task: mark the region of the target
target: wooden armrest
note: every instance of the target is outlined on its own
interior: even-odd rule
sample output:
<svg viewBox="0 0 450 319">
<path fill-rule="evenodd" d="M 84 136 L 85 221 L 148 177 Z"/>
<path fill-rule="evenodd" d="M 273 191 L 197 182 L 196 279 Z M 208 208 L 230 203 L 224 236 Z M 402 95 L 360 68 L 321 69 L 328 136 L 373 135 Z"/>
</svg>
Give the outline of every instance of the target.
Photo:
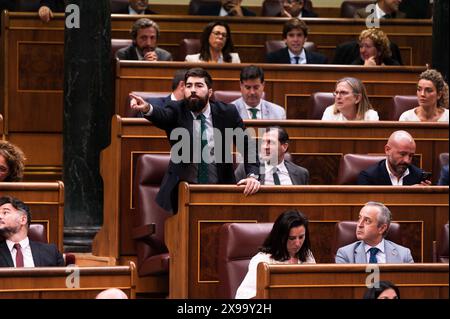
<svg viewBox="0 0 450 319">
<path fill-rule="evenodd" d="M 135 239 L 142 239 L 151 235 L 155 233 L 156 228 L 155 223 L 150 223 L 152 224 L 141 225 L 143 226 L 134 227 L 132 231 L 132 238 Z"/>
</svg>

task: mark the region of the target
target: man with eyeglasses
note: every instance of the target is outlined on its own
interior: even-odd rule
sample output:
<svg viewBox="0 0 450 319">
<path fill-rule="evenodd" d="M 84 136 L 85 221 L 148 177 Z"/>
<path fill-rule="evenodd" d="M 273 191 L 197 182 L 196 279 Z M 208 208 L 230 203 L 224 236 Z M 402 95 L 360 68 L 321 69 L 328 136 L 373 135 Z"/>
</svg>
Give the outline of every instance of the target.
<svg viewBox="0 0 450 319">
<path fill-rule="evenodd" d="M 133 42 L 130 46 L 120 49 L 116 52 L 116 57 L 122 60 L 134 60 L 157 61 L 172 61 L 173 59 L 171 53 L 161 48 L 157 47 L 157 41 L 159 37 L 160 31 L 158 24 L 147 18 L 141 18 L 134 23 L 130 32 Z"/>
<path fill-rule="evenodd" d="M 287 47 L 269 53 L 266 57 L 266 63 L 293 64 L 327 64 L 327 57 L 321 54 L 315 52 L 309 51 L 304 48 L 305 43 L 307 40 L 308 28 L 305 22 L 297 18 L 293 18 L 284 23 L 282 35 Z"/>
<path fill-rule="evenodd" d="M 305 0 L 280 0 L 281 6 L 281 11 L 278 16 L 283 17 L 295 18 L 313 17 L 317 17 L 317 14 L 313 12 L 306 9 L 305 6 Z"/>
<path fill-rule="evenodd" d="M 209 4 L 202 4 L 196 13 L 196 15 L 209 16 L 236 16 L 240 17 L 245 16 L 256 16 L 256 14 L 245 7 L 241 6 L 243 0 L 221 0 L 220 3 L 214 1 Z"/>
<path fill-rule="evenodd" d="M 60 266 L 64 266 L 64 261 L 63 257 L 54 244 L 49 244 L 37 242 L 30 240 L 28 236 L 29 227 L 31 222 L 31 214 L 28 206 L 18 199 L 8 196 L 2 196 L 0 200 L 0 267 L 37 267 Z"/>
</svg>

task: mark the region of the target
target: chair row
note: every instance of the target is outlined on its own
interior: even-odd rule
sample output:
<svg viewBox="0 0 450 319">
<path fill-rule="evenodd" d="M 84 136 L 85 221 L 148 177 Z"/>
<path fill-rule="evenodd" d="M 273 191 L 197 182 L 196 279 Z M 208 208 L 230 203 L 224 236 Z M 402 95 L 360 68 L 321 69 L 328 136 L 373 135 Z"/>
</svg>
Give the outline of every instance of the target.
<svg viewBox="0 0 450 319">
<path fill-rule="evenodd" d="M 307 111 L 305 119 L 316 120 L 320 120 L 326 108 L 334 103 L 334 97 L 332 92 L 316 92 L 311 94 L 307 102 Z M 380 120 L 391 121 L 398 121 L 402 113 L 413 108 L 418 106 L 417 95 L 396 95 L 391 98 L 391 105 L 385 117 Z M 241 91 L 236 91 L 217 90 L 213 92 L 212 100 L 219 101 L 226 103 L 230 103 L 241 97 Z M 140 96 L 146 99 L 150 98 L 165 97 L 171 94 L 168 92 L 151 92 L 133 91 L 132 94 Z M 129 107 L 129 100 L 125 102 L 126 117 L 136 117 L 138 114 Z M 288 116 L 288 119 L 302 119 L 300 118 L 293 118 Z M 376 104 L 373 108 L 377 109 Z"/>
<path fill-rule="evenodd" d="M 273 223 L 225 223 L 220 228 L 219 235 L 219 241 L 217 255 L 219 286 L 219 298 L 234 298 L 237 289 L 247 273 L 248 265 L 252 257 L 258 253 L 258 249 L 261 245 L 272 229 Z M 357 223 L 353 221 L 342 221 L 335 224 L 334 238 L 331 243 L 332 247 L 333 258 L 339 248 L 356 241 L 356 227 Z M 449 225 L 447 222 L 442 228 L 439 239 L 436 245 L 437 249 L 434 252 L 434 260 L 443 263 L 448 263 L 449 259 Z M 401 243 L 403 236 L 408 237 L 406 228 L 402 233 L 401 224 L 393 222 L 390 226 L 386 239 L 390 240 L 396 243 Z"/>
</svg>

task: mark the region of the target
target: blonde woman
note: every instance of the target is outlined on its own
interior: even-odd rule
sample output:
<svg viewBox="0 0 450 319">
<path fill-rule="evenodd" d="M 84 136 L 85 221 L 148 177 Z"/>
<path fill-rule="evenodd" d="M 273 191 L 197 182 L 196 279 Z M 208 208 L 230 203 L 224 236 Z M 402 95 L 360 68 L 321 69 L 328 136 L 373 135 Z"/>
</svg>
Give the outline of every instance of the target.
<svg viewBox="0 0 450 319">
<path fill-rule="evenodd" d="M 379 119 L 378 114 L 372 107 L 367 96 L 366 90 L 363 84 L 359 79 L 351 77 L 346 77 L 337 81 L 336 87 L 333 93 L 335 97 L 335 103 L 332 105 L 326 108 L 323 114 L 322 120 L 331 121 L 348 121 L 355 120 L 378 121 Z"/>
<path fill-rule="evenodd" d="M 405 112 L 400 116 L 399 121 L 410 121 L 433 122 L 449 122 L 449 91 L 447 83 L 444 80 L 440 72 L 432 69 L 422 72 L 420 76 L 417 87 L 417 95 L 419 106 Z"/>
</svg>

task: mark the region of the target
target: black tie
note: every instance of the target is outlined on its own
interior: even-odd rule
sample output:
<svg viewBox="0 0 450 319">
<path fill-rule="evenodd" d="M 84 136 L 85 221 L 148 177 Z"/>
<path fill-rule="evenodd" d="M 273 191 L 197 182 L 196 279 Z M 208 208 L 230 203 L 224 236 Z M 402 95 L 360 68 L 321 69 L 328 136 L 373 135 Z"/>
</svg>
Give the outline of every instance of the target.
<svg viewBox="0 0 450 319">
<path fill-rule="evenodd" d="M 383 16 L 383 18 L 388 19 L 394 18 L 393 17 L 393 15 L 391 14 L 386 14 Z"/>
<path fill-rule="evenodd" d="M 274 168 L 273 176 L 274 184 L 275 185 L 281 185 L 280 178 L 279 180 L 279 175 L 277 173 L 278 169 L 276 168 Z"/>
<path fill-rule="evenodd" d="M 257 112 L 260 111 L 256 108 L 249 108 L 249 110 L 252 114 L 252 118 L 250 119 L 257 119 Z"/>
<path fill-rule="evenodd" d="M 299 61 L 300 57 L 298 56 L 294 56 L 295 62 L 295 64 L 299 64 Z"/>
<path fill-rule="evenodd" d="M 198 178 L 197 182 L 200 184 L 207 184 L 208 182 L 208 166 L 206 162 L 203 157 L 203 151 L 205 147 L 207 147 L 208 142 L 206 138 L 206 118 L 203 114 L 199 114 L 196 119 L 201 121 L 200 140 L 201 138 L 201 161 L 198 166 Z"/>
</svg>

